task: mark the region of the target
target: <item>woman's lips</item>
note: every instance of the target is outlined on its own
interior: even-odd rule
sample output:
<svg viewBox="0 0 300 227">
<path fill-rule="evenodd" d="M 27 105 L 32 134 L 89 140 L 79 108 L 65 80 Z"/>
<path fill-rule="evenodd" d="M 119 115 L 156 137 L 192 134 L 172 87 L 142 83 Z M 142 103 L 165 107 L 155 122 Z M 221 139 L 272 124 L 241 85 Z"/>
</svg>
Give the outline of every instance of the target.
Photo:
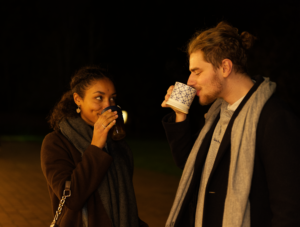
<svg viewBox="0 0 300 227">
<path fill-rule="evenodd" d="M 198 97 L 200 94 L 200 90 L 198 90 L 196 94 L 197 94 Z"/>
</svg>

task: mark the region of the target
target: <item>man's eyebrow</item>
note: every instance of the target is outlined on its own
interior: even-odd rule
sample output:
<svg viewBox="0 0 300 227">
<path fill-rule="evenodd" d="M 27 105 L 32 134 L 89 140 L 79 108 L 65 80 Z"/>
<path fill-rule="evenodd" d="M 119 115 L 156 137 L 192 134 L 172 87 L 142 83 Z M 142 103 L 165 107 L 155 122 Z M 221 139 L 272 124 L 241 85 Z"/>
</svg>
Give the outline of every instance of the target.
<svg viewBox="0 0 300 227">
<path fill-rule="evenodd" d="M 193 72 L 197 70 L 199 70 L 199 68 L 197 67 L 195 68 L 190 69 L 191 72 Z"/>
</svg>

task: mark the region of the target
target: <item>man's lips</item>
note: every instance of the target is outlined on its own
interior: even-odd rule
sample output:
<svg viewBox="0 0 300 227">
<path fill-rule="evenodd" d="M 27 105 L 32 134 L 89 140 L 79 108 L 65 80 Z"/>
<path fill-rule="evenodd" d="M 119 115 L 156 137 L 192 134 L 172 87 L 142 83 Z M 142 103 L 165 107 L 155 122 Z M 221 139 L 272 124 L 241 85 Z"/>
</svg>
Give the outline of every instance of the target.
<svg viewBox="0 0 300 227">
<path fill-rule="evenodd" d="M 200 94 L 200 90 L 197 90 L 197 93 L 196 93 L 198 97 Z"/>
</svg>

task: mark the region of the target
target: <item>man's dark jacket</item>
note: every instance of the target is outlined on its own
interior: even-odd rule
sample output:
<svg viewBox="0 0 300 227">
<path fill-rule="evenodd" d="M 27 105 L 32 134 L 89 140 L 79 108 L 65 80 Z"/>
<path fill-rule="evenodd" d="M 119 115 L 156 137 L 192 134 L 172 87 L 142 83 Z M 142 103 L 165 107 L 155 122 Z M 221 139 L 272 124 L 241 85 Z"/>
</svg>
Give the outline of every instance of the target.
<svg viewBox="0 0 300 227">
<path fill-rule="evenodd" d="M 300 135 L 300 120 L 290 109 L 287 105 L 274 94 L 270 98 L 263 107 L 259 120 L 256 135 L 256 145 L 254 167 L 251 188 L 249 197 L 251 210 L 251 227 L 293 227 L 300 226 L 300 151 L 299 147 Z M 207 184 L 204 204 L 203 227 L 221 227 L 223 218 L 224 207 L 227 189 L 230 160 L 230 137 L 232 125 L 236 116 L 246 102 L 260 84 L 256 84 L 250 90 L 232 117 L 224 136 L 210 176 Z M 211 130 L 207 133 L 199 150 L 196 160 L 193 178 L 174 226 L 195 226 L 195 215 L 197 199 L 201 175 L 212 136 L 215 127 L 219 118 L 217 118 Z M 186 161 L 198 134 L 193 136 L 191 133 L 191 128 L 189 118 L 182 122 L 175 123 L 175 114 L 171 113 L 163 118 L 163 123 L 173 156 L 178 167 L 183 169 Z"/>
</svg>

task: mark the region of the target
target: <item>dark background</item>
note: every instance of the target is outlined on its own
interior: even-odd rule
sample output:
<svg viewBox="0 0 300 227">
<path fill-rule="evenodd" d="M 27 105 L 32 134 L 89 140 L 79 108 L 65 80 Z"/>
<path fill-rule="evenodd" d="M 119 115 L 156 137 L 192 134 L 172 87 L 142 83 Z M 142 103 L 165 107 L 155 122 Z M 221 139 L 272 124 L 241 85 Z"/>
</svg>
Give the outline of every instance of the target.
<svg viewBox="0 0 300 227">
<path fill-rule="evenodd" d="M 297 1 L 283 1 L 279 4 L 274 1 L 200 1 L 182 1 L 177 3 L 169 1 L 141 1 L 137 2 L 121 1 L 59 1 L 10 1 L 1 5 L 1 27 L 0 58 L 1 70 L 0 95 L 1 99 L 0 112 L 0 134 L 33 134 L 44 135 L 51 131 L 46 121 L 50 111 L 68 89 L 71 76 L 81 67 L 90 64 L 97 64 L 108 69 L 115 76 L 119 105 L 130 114 L 126 130 L 131 137 L 165 137 L 160 119 L 171 110 L 160 107 L 168 87 L 178 81 L 186 83 L 189 75 L 188 60 L 185 50 L 187 43 L 196 31 L 212 27 L 222 20 L 229 22 L 241 32 L 246 30 L 257 37 L 256 44 L 249 53 L 249 75 L 259 74 L 277 82 L 279 95 L 290 104 L 296 114 L 300 115 L 299 100 L 299 39 L 300 9 Z M 209 107 L 200 107 L 196 98 L 192 105 L 190 114 L 196 125 Z"/>
</svg>

